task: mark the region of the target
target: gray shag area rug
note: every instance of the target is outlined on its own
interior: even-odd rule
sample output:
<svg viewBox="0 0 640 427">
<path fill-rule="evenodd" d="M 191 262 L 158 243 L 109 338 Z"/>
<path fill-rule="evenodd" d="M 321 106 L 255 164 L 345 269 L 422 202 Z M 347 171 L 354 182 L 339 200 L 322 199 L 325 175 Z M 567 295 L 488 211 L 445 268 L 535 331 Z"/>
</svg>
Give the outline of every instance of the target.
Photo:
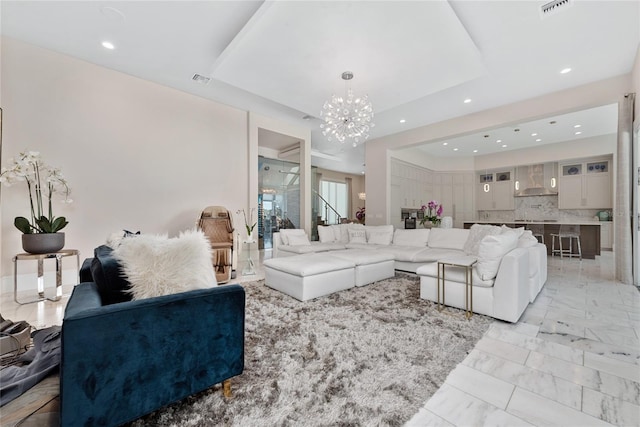
<svg viewBox="0 0 640 427">
<path fill-rule="evenodd" d="M 439 387 L 453 368 L 464 359 L 493 321 L 487 317 L 475 314 L 468 322 L 461 310 L 450 308 L 438 312 L 435 304 L 419 298 L 419 279 L 406 275 L 398 275 L 393 278 L 305 302 L 300 301 L 264 286 L 264 280 L 242 284 L 246 291 L 246 324 L 245 369 L 243 374 L 232 379 L 232 399 L 224 399 L 219 384 L 206 391 L 164 408 L 134 422 L 132 426 L 341 426 L 399 426 L 409 420 Z"/>
</svg>

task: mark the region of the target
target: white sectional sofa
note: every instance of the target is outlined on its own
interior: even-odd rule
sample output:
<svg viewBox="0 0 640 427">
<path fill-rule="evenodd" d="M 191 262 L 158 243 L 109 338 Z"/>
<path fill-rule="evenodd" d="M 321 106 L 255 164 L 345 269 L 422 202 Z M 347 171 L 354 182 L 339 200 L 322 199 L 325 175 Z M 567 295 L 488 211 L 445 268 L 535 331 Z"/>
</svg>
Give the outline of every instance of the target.
<svg viewBox="0 0 640 427">
<path fill-rule="evenodd" d="M 472 255 L 479 261 L 473 268 L 473 311 L 511 322 L 516 322 L 528 304 L 536 298 L 547 278 L 547 266 L 546 247 L 538 242 L 529 232 L 522 229 L 475 224 L 469 229 L 441 228 L 406 230 L 400 229 L 394 230 L 392 226 L 365 226 L 358 224 L 344 224 L 332 226 L 319 227 L 320 242 L 310 242 L 303 230 L 283 230 L 279 233 L 274 233 L 274 258 L 308 254 L 331 256 L 334 251 L 349 252 L 368 250 L 382 251 L 393 256 L 395 270 L 415 273 L 421 277 L 421 298 L 437 301 L 437 260 Z M 464 309 L 464 270 L 448 266 L 446 276 L 446 304 Z"/>
</svg>

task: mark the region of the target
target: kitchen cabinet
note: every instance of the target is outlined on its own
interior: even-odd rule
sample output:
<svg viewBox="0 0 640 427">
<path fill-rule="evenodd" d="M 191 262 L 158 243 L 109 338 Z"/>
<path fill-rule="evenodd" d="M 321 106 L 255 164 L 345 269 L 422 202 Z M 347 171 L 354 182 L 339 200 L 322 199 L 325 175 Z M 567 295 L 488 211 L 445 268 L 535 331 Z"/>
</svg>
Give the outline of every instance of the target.
<svg viewBox="0 0 640 427">
<path fill-rule="evenodd" d="M 610 160 L 597 159 L 597 160 L 567 163 L 560 163 L 560 175 L 558 179 L 558 209 L 612 209 L 612 192 L 610 166 Z"/>
<path fill-rule="evenodd" d="M 600 221 L 601 233 L 601 248 L 607 250 L 613 250 L 613 223 L 610 221 Z"/>
<path fill-rule="evenodd" d="M 486 172 L 477 175 L 476 194 L 476 209 L 482 211 L 510 210 L 514 210 L 515 206 L 513 180 L 512 182 L 513 172 L 510 170 L 501 170 L 497 172 Z"/>
</svg>

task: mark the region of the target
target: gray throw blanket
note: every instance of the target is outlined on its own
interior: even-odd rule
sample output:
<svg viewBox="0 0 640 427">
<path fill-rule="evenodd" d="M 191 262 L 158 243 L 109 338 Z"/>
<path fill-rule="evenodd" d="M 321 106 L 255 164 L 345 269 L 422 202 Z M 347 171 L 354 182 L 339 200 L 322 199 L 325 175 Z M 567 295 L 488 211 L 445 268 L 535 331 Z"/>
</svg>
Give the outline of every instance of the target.
<svg viewBox="0 0 640 427">
<path fill-rule="evenodd" d="M 19 358 L 18 360 L 27 364 L 23 366 L 9 366 L 0 371 L 0 406 L 3 406 L 19 396 L 35 385 L 55 370 L 59 368 L 60 360 L 61 330 L 61 326 L 54 326 L 34 332 L 33 337 L 34 346 Z"/>
</svg>

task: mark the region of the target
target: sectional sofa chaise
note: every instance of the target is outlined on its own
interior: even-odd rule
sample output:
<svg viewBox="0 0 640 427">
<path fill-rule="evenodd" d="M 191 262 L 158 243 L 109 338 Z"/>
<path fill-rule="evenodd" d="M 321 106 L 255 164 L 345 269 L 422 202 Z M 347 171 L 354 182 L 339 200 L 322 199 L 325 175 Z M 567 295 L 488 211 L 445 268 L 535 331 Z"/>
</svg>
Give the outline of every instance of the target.
<svg viewBox="0 0 640 427">
<path fill-rule="evenodd" d="M 443 228 L 407 230 L 393 229 L 393 225 L 379 226 L 365 226 L 357 223 L 318 227 L 320 242 L 310 242 L 303 230 L 283 230 L 274 234 L 273 259 L 265 261 L 266 284 L 301 300 L 305 300 L 393 276 L 388 265 L 393 264 L 393 270 L 417 274 L 420 278 L 420 297 L 437 302 L 438 260 L 471 256 L 478 259 L 472 270 L 473 282 L 473 311 L 510 322 L 516 322 L 528 304 L 534 301 L 547 279 L 547 261 L 546 248 L 527 230 L 476 224 L 469 229 Z M 464 268 L 446 267 L 446 304 L 463 309 L 465 280 Z M 362 270 L 376 271 L 363 278 Z M 356 271 L 360 272 L 356 285 Z M 342 279 L 335 279 L 338 271 Z"/>
</svg>

